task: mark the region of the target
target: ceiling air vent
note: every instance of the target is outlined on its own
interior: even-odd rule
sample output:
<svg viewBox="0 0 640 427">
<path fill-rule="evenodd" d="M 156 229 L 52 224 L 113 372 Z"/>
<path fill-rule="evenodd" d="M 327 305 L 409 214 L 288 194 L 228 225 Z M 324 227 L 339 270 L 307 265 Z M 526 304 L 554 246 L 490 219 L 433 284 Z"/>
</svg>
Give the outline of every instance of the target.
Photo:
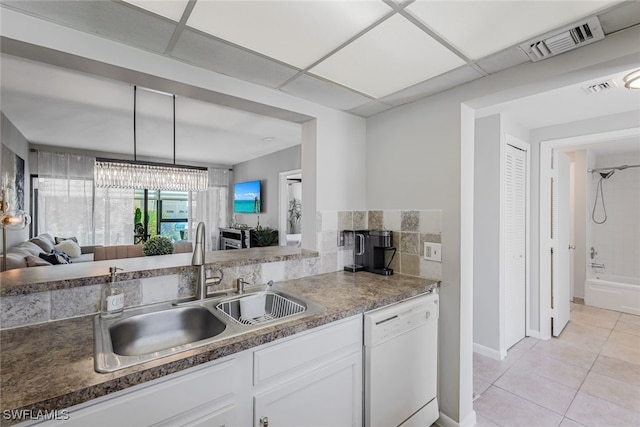
<svg viewBox="0 0 640 427">
<path fill-rule="evenodd" d="M 583 46 L 599 40 L 604 39 L 604 34 L 597 16 L 595 16 L 578 24 L 563 28 L 558 32 L 550 33 L 544 36 L 540 39 L 521 44 L 520 47 L 529 57 L 534 62 Z"/>
<path fill-rule="evenodd" d="M 581 88 L 587 94 L 592 94 L 615 88 L 617 87 L 616 83 L 612 79 L 606 81 L 588 85 Z"/>
</svg>

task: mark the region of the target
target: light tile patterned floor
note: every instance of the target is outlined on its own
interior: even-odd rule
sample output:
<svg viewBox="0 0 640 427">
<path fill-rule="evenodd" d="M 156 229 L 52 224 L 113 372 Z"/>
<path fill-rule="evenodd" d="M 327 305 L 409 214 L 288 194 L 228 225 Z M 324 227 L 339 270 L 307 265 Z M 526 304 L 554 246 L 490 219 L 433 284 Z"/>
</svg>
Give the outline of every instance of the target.
<svg viewBox="0 0 640 427">
<path fill-rule="evenodd" d="M 497 361 L 479 354 L 474 354 L 474 406 L 477 416 L 477 427 L 501 426 L 506 427 L 568 427 L 583 426 L 612 427 L 640 426 L 640 316 L 636 316 L 572 303 L 571 320 L 559 337 L 548 341 L 526 338 L 510 349 L 504 361 Z"/>
</svg>

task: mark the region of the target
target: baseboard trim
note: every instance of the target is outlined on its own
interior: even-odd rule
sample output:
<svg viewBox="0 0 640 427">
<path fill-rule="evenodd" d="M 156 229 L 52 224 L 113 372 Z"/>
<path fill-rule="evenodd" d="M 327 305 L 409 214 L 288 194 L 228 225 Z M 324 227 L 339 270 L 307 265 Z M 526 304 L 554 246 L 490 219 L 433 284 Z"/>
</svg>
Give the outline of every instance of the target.
<svg viewBox="0 0 640 427">
<path fill-rule="evenodd" d="M 441 427 L 471 427 L 475 426 L 476 422 L 476 413 L 472 410 L 463 420 L 461 423 L 456 422 L 445 414 L 441 412 L 439 417 L 435 424 Z"/>
<path fill-rule="evenodd" d="M 479 344 L 474 342 L 473 347 L 474 352 L 491 358 L 499 361 L 504 359 L 507 355 L 506 351 L 502 352 Z"/>
</svg>

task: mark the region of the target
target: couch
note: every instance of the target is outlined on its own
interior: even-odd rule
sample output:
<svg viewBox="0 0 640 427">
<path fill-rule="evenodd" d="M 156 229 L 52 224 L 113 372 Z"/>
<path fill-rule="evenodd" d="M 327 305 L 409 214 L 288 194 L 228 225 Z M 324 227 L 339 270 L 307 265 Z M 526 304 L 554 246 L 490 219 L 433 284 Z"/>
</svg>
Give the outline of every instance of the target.
<svg viewBox="0 0 640 427">
<path fill-rule="evenodd" d="M 66 245 L 62 242 L 68 239 L 60 238 L 54 238 L 49 234 L 45 233 L 39 235 L 24 242 L 19 243 L 7 249 L 7 270 L 12 269 L 46 265 L 52 264 L 41 258 L 39 254 L 50 254 L 56 247 L 60 248 Z M 77 256 L 69 257 L 71 263 L 86 262 L 93 261 L 93 251 L 97 246 L 78 246 L 80 249 L 80 253 L 72 254 Z"/>
<path fill-rule="evenodd" d="M 113 246 L 96 247 L 94 253 L 94 260 L 97 261 L 101 260 L 118 259 L 140 257 L 145 256 L 142 249 L 142 245 L 117 245 Z M 191 242 L 174 242 L 174 253 L 187 253 L 193 251 L 193 246 Z"/>
</svg>

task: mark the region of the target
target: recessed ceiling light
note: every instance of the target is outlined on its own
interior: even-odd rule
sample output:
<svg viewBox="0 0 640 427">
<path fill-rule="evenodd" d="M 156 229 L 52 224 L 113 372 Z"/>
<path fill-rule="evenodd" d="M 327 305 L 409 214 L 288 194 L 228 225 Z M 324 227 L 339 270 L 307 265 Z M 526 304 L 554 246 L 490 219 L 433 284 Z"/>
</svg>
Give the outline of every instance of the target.
<svg viewBox="0 0 640 427">
<path fill-rule="evenodd" d="M 637 70 L 632 72 L 625 76 L 623 79 L 626 88 L 631 89 L 640 89 L 640 69 Z"/>
<path fill-rule="evenodd" d="M 273 142 L 275 139 L 275 137 L 271 136 L 267 137 L 262 138 L 262 141 L 269 143 L 269 142 Z"/>
</svg>

